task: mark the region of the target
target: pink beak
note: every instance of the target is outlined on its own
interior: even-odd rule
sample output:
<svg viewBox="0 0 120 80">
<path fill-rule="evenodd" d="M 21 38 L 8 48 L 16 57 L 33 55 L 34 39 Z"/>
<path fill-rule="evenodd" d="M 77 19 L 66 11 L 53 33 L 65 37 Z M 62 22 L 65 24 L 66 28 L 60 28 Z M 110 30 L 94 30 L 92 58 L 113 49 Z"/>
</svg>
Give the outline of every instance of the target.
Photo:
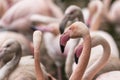
<svg viewBox="0 0 120 80">
<path fill-rule="evenodd" d="M 77 65 L 78 61 L 78 60 L 81 54 L 83 49 L 83 45 L 78 45 L 80 46 L 76 47 L 75 52 L 75 61 Z"/>
<path fill-rule="evenodd" d="M 70 39 L 69 32 L 65 32 L 67 33 L 63 33 L 60 38 L 60 47 L 63 54 L 64 50 L 64 49 L 68 40 Z"/>
</svg>

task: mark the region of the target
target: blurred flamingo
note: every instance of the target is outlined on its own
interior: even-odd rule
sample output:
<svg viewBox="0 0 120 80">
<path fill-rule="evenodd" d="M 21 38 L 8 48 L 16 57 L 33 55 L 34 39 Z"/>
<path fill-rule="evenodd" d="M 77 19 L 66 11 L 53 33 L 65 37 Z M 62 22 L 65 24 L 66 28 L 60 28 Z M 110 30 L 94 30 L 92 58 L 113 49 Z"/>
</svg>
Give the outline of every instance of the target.
<svg viewBox="0 0 120 80">
<path fill-rule="evenodd" d="M 34 49 L 35 57 L 34 55 L 35 61 L 35 68 L 37 79 L 38 80 L 48 80 L 49 79 L 50 80 L 57 80 L 51 76 L 51 75 L 47 73 L 45 74 L 47 75 L 43 74 L 43 71 L 41 67 L 40 66 L 40 62 L 39 64 L 40 58 L 40 46 L 42 38 L 42 33 L 39 31 L 35 31 L 33 34 L 33 39 Z M 49 78 L 47 79 L 45 78 Z"/>
<path fill-rule="evenodd" d="M 29 39 L 29 36 L 32 41 L 32 37 L 31 37 L 33 32 L 30 28 L 31 25 L 32 27 L 32 23 L 29 18 L 30 18 L 31 15 L 35 14 L 39 14 L 44 15 L 51 16 L 55 17 L 60 18 L 63 16 L 62 10 L 56 5 L 54 4 L 52 0 L 22 0 L 12 6 L 3 16 L 0 21 L 0 27 L 4 28 L 8 30 L 11 30 L 20 32 L 26 34 L 24 35 L 29 35 L 28 37 Z"/>
<path fill-rule="evenodd" d="M 34 58 L 31 56 L 20 57 L 22 56 L 22 49 L 20 44 L 17 40 L 11 39 L 9 39 L 5 41 L 2 45 L 0 49 L 0 55 L 1 53 L 0 58 L 1 61 L 3 58 L 7 58 L 8 56 L 12 56 L 12 59 L 9 61 L 4 65 L 3 66 L 0 70 L 0 79 L 2 80 L 6 79 L 4 80 L 19 80 L 23 79 L 28 80 L 34 80 L 38 79 L 35 77 L 37 77 L 35 73 L 35 67 Z M 46 72 L 44 66 L 42 64 L 38 64 L 41 66 L 42 70 L 42 71 L 44 75 L 45 80 L 50 80 L 48 79 L 54 80 L 56 79 L 52 78 L 52 76 Z M 35 46 L 35 53 L 37 49 L 36 48 Z M 29 59 L 29 63 L 28 61 Z"/>
</svg>

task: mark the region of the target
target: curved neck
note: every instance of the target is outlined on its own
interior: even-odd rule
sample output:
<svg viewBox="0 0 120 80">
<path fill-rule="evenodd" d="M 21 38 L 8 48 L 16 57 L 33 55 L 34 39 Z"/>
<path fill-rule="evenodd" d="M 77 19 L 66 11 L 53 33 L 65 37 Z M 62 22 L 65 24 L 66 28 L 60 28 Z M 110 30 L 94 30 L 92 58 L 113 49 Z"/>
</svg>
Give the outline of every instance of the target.
<svg viewBox="0 0 120 80">
<path fill-rule="evenodd" d="M 87 35 L 83 37 L 84 41 L 83 46 L 83 50 L 78 62 L 78 64 L 76 68 L 73 72 L 72 75 L 71 75 L 69 80 L 81 80 L 87 66 L 89 60 L 91 48 L 91 41 L 89 33 L 88 35 Z"/>
<path fill-rule="evenodd" d="M 37 77 L 37 80 L 45 80 L 45 78 L 44 78 L 42 70 L 40 64 L 40 50 L 41 36 L 41 32 L 39 31 L 35 31 L 33 35 L 33 39 L 34 47 L 34 53 L 35 65 L 35 69 Z"/>
<path fill-rule="evenodd" d="M 114 21 L 114 16 L 113 16 L 109 13 L 110 3 L 111 5 L 111 0 L 103 0 L 104 6 L 104 16 L 107 21 L 112 22 Z"/>
<path fill-rule="evenodd" d="M 103 12 L 103 6 L 102 2 L 97 2 L 99 3 L 95 4 L 97 6 L 97 10 L 96 10 L 95 14 L 91 14 L 93 15 L 90 25 L 90 30 L 95 31 L 99 29 L 100 28 L 100 24 L 102 20 L 101 21 L 102 17 L 102 12 L 103 14 L 102 10 Z"/>
<path fill-rule="evenodd" d="M 97 35 L 93 37 L 92 38 L 92 47 L 99 45 L 102 45 L 104 50 L 102 57 L 101 57 L 92 65 L 87 69 L 84 76 L 83 75 L 83 80 L 92 80 L 96 74 L 97 73 L 104 67 L 108 60 L 110 55 L 110 47 L 107 41 L 98 35 Z M 94 55 L 94 54 L 93 53 L 93 55 Z"/>
<path fill-rule="evenodd" d="M 19 62 L 22 55 L 21 48 L 21 47 L 17 50 L 16 51 L 14 57 L 7 63 L 6 64 L 6 65 L 1 68 L 0 71 L 0 80 L 4 80 L 4 78 L 6 78 L 17 66 Z"/>
<path fill-rule="evenodd" d="M 72 72 L 72 66 L 74 62 L 73 60 L 74 56 L 73 52 L 74 54 L 74 49 L 77 45 L 79 43 L 79 39 L 75 39 L 74 43 L 75 44 L 71 45 L 71 48 L 68 53 L 67 56 L 65 63 L 65 71 L 68 78 L 71 76 Z"/>
<path fill-rule="evenodd" d="M 40 59 L 39 55 L 40 57 L 39 53 L 40 54 L 39 50 L 41 49 L 37 50 L 34 49 L 34 53 L 35 65 L 35 69 L 37 77 L 37 80 L 45 80 L 43 76 L 43 74 L 40 64 Z"/>
</svg>

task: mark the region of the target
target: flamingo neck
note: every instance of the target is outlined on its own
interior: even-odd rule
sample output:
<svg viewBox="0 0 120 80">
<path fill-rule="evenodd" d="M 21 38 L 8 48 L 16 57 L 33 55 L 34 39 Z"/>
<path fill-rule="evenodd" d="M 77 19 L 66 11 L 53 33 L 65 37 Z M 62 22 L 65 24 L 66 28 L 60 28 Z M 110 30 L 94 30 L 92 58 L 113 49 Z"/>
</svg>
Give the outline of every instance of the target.
<svg viewBox="0 0 120 80">
<path fill-rule="evenodd" d="M 112 1 L 110 0 L 103 0 L 104 6 L 104 14 L 105 18 L 108 22 L 112 22 L 113 24 L 114 20 L 114 15 L 111 15 L 111 12 L 109 11 L 110 5 Z"/>
<path fill-rule="evenodd" d="M 96 35 L 98 36 L 93 37 L 92 42 L 92 47 L 99 45 L 102 45 L 104 50 L 102 57 L 101 57 L 92 65 L 87 69 L 84 76 L 83 75 L 83 80 L 93 80 L 94 76 L 104 67 L 108 60 L 110 55 L 110 47 L 107 41 L 101 37 L 97 37 L 100 35 Z M 95 39 L 95 37 L 96 37 L 96 38 Z M 94 54 L 93 53 L 93 55 L 94 55 Z"/>
<path fill-rule="evenodd" d="M 30 50 L 31 52 L 34 57 L 34 48 L 32 43 L 29 44 Z"/>
<path fill-rule="evenodd" d="M 10 60 L 7 64 L 6 62 L 6 65 L 1 68 L 0 71 L 0 80 L 4 80 L 17 66 L 20 60 L 22 55 L 21 48 L 18 50 L 17 51 L 14 56 L 11 60 L 11 62 Z"/>
<path fill-rule="evenodd" d="M 91 19 L 90 28 L 92 31 L 95 31 L 99 29 L 100 28 L 100 24 L 102 20 L 101 21 L 102 17 L 102 15 L 103 11 L 102 13 L 103 9 L 103 4 L 101 2 L 97 4 L 97 11 L 96 12 L 92 18 L 89 19 Z"/>
<path fill-rule="evenodd" d="M 90 49 L 91 45 L 91 42 L 90 35 L 85 35 L 87 36 L 83 37 L 84 41 L 83 46 L 83 50 L 78 62 L 78 64 L 76 68 L 73 72 L 71 76 L 70 75 L 70 80 L 81 80 L 87 66 L 89 60 L 91 48 Z"/>
<path fill-rule="evenodd" d="M 34 51 L 35 55 L 34 53 L 35 64 L 35 68 L 37 77 L 37 80 L 45 80 L 43 76 L 42 70 L 40 66 L 40 56 L 39 58 L 40 54 L 39 56 L 40 52 L 38 51 Z"/>
<path fill-rule="evenodd" d="M 33 33 L 33 37 L 34 49 L 34 56 L 35 64 L 35 68 L 37 79 L 38 80 L 45 80 L 42 69 L 40 65 L 40 47 L 42 34 L 40 31 L 36 31 Z"/>
</svg>

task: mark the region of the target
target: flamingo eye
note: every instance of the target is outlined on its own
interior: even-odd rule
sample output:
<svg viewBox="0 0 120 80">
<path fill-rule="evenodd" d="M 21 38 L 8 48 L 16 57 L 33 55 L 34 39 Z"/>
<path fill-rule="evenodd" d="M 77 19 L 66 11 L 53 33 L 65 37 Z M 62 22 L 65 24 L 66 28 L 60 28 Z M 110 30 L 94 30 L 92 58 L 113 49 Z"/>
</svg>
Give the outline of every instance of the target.
<svg viewBox="0 0 120 80">
<path fill-rule="evenodd" d="M 72 30 L 72 28 L 69 28 L 69 30 Z"/>
<path fill-rule="evenodd" d="M 7 46 L 6 44 L 6 47 L 10 47 L 11 45 L 12 44 L 8 44 Z"/>
<path fill-rule="evenodd" d="M 69 14 L 73 14 L 75 12 L 73 11 Z"/>
</svg>

